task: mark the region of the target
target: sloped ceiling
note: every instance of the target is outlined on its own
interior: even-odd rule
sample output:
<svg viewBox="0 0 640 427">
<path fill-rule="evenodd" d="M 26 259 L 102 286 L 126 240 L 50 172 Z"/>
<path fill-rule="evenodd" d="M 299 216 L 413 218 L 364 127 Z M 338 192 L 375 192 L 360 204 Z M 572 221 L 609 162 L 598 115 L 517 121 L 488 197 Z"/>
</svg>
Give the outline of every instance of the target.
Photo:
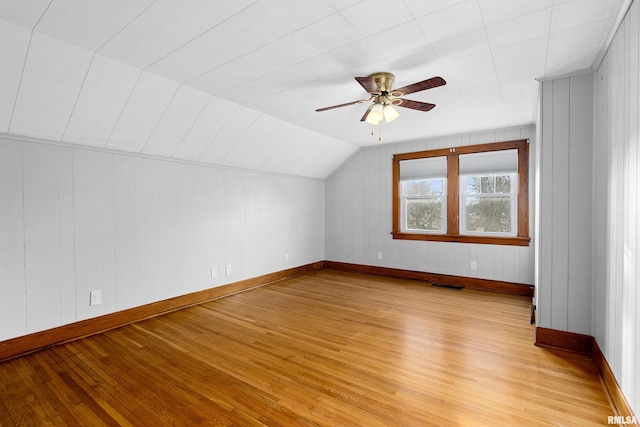
<svg viewBox="0 0 640 427">
<path fill-rule="evenodd" d="M 538 79 L 591 68 L 601 52 L 628 0 L 309 0 L 4 0 L 0 2 L 0 132 L 55 141 L 238 168 L 323 178 L 360 147 L 378 144 L 378 129 L 359 121 L 367 105 L 361 104 L 319 113 L 314 109 L 368 97 L 354 78 L 385 70 L 396 74 L 395 88 L 440 75 L 448 85 L 414 94 L 409 98 L 438 105 L 427 113 L 402 108 L 397 121 L 380 126 L 383 144 L 462 132 L 524 125 L 534 123 Z"/>
</svg>

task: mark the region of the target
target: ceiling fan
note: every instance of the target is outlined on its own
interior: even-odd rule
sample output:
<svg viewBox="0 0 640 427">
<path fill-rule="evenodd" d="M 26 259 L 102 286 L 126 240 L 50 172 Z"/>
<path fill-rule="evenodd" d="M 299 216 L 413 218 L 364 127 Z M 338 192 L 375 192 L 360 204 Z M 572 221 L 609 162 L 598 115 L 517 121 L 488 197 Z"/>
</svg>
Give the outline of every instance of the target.
<svg viewBox="0 0 640 427">
<path fill-rule="evenodd" d="M 400 88 L 392 89 L 394 78 L 393 74 L 386 72 L 378 72 L 365 77 L 354 77 L 369 94 L 369 98 L 317 109 L 317 112 L 325 111 L 346 106 L 368 102 L 373 100 L 373 102 L 366 110 L 360 121 L 365 121 L 374 125 L 378 125 L 383 118 L 388 123 L 396 119 L 400 115 L 393 106 L 408 108 L 421 111 L 428 111 L 435 107 L 435 104 L 401 98 L 405 95 L 445 85 L 446 81 L 440 77 L 435 77 L 406 86 Z"/>
</svg>

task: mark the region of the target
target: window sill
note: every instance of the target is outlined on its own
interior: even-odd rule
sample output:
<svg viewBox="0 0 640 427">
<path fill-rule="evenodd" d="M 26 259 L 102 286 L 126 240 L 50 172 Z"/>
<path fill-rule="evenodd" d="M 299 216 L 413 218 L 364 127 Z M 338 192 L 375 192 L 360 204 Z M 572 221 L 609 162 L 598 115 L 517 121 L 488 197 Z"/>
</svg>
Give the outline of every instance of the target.
<svg viewBox="0 0 640 427">
<path fill-rule="evenodd" d="M 436 241 L 465 243 L 488 244 L 499 245 L 522 246 L 529 246 L 530 242 L 530 237 L 511 237 L 489 236 L 465 235 L 431 234 L 396 232 L 392 232 L 393 239 L 410 240 Z"/>
</svg>

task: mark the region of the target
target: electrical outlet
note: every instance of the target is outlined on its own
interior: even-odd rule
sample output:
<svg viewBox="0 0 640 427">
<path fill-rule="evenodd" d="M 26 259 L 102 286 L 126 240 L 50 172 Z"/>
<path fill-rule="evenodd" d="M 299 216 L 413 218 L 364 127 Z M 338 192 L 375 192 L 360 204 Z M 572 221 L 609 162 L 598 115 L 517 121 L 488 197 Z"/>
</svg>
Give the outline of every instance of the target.
<svg viewBox="0 0 640 427">
<path fill-rule="evenodd" d="M 471 261 L 470 264 L 470 270 L 477 270 L 477 261 Z"/>
<path fill-rule="evenodd" d="M 289 257 L 288 253 L 285 253 L 284 256 L 284 261 L 285 263 L 289 262 Z"/>
<path fill-rule="evenodd" d="M 211 279 L 219 277 L 218 276 L 218 271 L 217 267 L 212 267 L 211 270 Z"/>
<path fill-rule="evenodd" d="M 383 258 L 383 253 L 380 251 L 378 251 L 377 254 L 377 258 L 378 260 L 382 260 Z"/>
<path fill-rule="evenodd" d="M 225 273 L 227 276 L 232 274 L 232 266 L 230 264 L 225 266 Z"/>
<path fill-rule="evenodd" d="M 90 306 L 100 305 L 101 303 L 101 290 L 93 290 L 95 291 L 90 291 Z"/>
</svg>

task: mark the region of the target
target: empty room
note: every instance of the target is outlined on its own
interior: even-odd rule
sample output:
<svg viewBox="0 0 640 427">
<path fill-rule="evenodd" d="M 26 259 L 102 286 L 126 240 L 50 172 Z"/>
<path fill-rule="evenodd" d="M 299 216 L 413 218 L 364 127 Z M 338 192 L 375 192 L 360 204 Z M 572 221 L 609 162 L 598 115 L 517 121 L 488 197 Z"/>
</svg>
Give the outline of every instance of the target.
<svg viewBox="0 0 640 427">
<path fill-rule="evenodd" d="M 636 425 L 640 422 L 640 166 L 640 4 L 635 0 L 236 0 L 9 0 L 0 2 L 0 426 L 80 425 L 363 426 L 561 426 Z"/>
</svg>

